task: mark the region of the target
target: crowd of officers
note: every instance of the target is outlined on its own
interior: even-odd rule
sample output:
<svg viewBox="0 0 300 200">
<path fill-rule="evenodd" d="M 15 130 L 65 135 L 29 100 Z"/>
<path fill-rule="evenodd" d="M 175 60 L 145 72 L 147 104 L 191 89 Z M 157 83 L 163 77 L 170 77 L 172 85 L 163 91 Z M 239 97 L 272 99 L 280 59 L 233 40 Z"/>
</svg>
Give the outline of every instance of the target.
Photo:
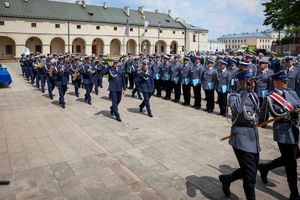
<svg viewBox="0 0 300 200">
<path fill-rule="evenodd" d="M 137 94 L 139 99 L 143 100 L 139 107 L 141 113 L 146 106 L 148 116 L 153 117 L 150 105 L 150 98 L 154 95 L 161 98 L 164 93 L 163 99 L 170 100 L 173 92 L 174 96 L 172 99 L 176 104 L 183 95 L 183 106 L 191 106 L 191 91 L 193 92 L 194 100 L 193 107 L 199 110 L 202 105 L 201 90 L 204 90 L 206 105 L 205 111 L 211 114 L 214 110 L 216 93 L 221 116 L 226 116 L 228 106 L 231 110 L 232 116 L 232 123 L 230 141 L 240 166 L 241 167 L 229 175 L 219 175 L 225 195 L 230 196 L 230 185 L 234 180 L 243 179 L 245 195 L 248 200 L 255 199 L 256 170 L 260 170 L 262 181 L 267 184 L 267 176 L 269 171 L 280 166 L 284 166 L 286 171 L 288 184 L 291 192 L 290 200 L 300 200 L 297 184 L 297 159 L 300 154 L 298 145 L 299 137 L 299 126 L 300 91 L 300 54 L 296 58 L 287 56 L 280 60 L 276 57 L 276 53 L 272 53 L 271 57 L 267 60 L 261 53 L 257 57 L 249 54 L 242 56 L 235 55 L 231 56 L 227 53 L 215 57 L 197 52 L 191 52 L 183 57 L 177 54 L 173 55 L 164 54 L 142 55 L 134 58 L 132 52 L 128 52 L 128 54 L 108 61 L 101 54 L 99 57 L 91 56 L 66 55 L 49 54 L 45 56 L 38 53 L 29 55 L 21 55 L 20 64 L 24 76 L 44 92 L 46 81 L 49 98 L 53 99 L 52 93 L 55 86 L 59 89 L 59 104 L 65 109 L 65 102 L 64 98 L 70 78 L 74 86 L 75 94 L 78 98 L 80 88 L 85 87 L 85 101 L 91 105 L 91 93 L 94 89 L 96 95 L 100 94 L 98 88 L 102 88 L 103 76 L 107 74 L 109 85 L 109 97 L 112 101 L 112 106 L 110 107 L 111 115 L 115 116 L 117 121 L 121 121 L 118 106 L 121 100 L 123 91 L 131 88 L 133 97 Z M 280 157 L 268 163 L 259 163 L 259 154 L 260 150 L 257 124 L 268 119 L 270 115 L 279 119 L 273 125 L 274 139 L 278 144 L 281 155 Z"/>
</svg>

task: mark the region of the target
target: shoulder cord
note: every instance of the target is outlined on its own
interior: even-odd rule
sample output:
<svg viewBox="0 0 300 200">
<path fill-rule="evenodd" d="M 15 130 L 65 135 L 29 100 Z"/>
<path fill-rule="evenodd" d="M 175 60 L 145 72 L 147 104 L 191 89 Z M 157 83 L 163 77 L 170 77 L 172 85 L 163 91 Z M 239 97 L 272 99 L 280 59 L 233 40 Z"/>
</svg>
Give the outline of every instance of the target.
<svg viewBox="0 0 300 200">
<path fill-rule="evenodd" d="M 280 114 L 275 111 L 272 105 L 272 101 L 270 97 L 268 96 L 267 95 L 267 99 L 269 107 L 272 113 L 277 117 L 282 117 L 280 118 L 285 117 L 286 117 L 287 114 L 286 113 Z"/>
<path fill-rule="evenodd" d="M 113 74 L 111 70 L 109 70 L 110 76 L 115 78 L 116 77 L 119 75 L 116 73 L 117 74 Z"/>
</svg>

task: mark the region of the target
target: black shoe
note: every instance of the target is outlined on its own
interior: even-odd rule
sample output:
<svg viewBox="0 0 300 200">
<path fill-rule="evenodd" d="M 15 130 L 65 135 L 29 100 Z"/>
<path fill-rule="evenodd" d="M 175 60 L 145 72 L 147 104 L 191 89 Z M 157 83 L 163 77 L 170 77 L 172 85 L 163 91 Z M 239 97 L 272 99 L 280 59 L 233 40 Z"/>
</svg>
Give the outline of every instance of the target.
<svg viewBox="0 0 300 200">
<path fill-rule="evenodd" d="M 77 96 L 75 97 L 79 97 L 79 93 L 74 94 Z"/>
<path fill-rule="evenodd" d="M 91 101 L 88 101 L 88 104 L 91 105 L 92 105 Z"/>
<path fill-rule="evenodd" d="M 49 97 L 52 101 L 53 99 L 53 95 L 51 95 L 53 94 L 49 95 Z"/>
<path fill-rule="evenodd" d="M 113 117 L 113 111 L 111 106 L 110 109 L 110 113 Z"/>
<path fill-rule="evenodd" d="M 143 110 L 143 109 L 140 105 L 139 107 L 139 110 L 142 114 Z"/>
<path fill-rule="evenodd" d="M 200 110 L 200 106 L 197 106 L 193 108 L 197 109 L 195 110 Z"/>
<path fill-rule="evenodd" d="M 45 91 L 45 89 L 42 89 L 42 93 L 46 92 Z"/>
<path fill-rule="evenodd" d="M 96 95 L 98 95 L 98 92 L 95 92 Z"/>
<path fill-rule="evenodd" d="M 138 97 L 140 98 L 138 99 L 143 100 L 141 96 Z"/>
<path fill-rule="evenodd" d="M 261 179 L 264 184 L 267 184 L 268 183 L 268 179 L 267 177 L 268 173 L 267 164 L 259 164 L 259 167 L 258 168 L 260 172 Z"/>
<path fill-rule="evenodd" d="M 116 120 L 120 122 L 122 121 L 120 117 L 118 117 L 120 116 L 116 117 Z"/>
<path fill-rule="evenodd" d="M 209 110 L 206 112 L 211 113 L 213 112 L 213 110 Z"/>
<path fill-rule="evenodd" d="M 63 109 L 65 108 L 65 104 L 63 104 L 61 105 Z"/>
<path fill-rule="evenodd" d="M 208 112 L 210 110 L 207 108 L 203 111 Z"/>
<path fill-rule="evenodd" d="M 289 200 L 300 200 L 300 199 L 299 195 L 298 197 L 290 197 Z"/>
<path fill-rule="evenodd" d="M 228 177 L 225 175 L 221 175 L 220 174 L 219 179 L 222 184 L 222 188 L 225 195 L 225 196 L 229 197 L 231 194 L 230 190 L 230 186 L 231 182 L 230 182 Z"/>
<path fill-rule="evenodd" d="M 178 103 L 180 101 L 175 99 L 173 101 L 174 103 Z"/>
<path fill-rule="evenodd" d="M 151 118 L 153 118 L 153 116 L 151 112 L 147 114 L 149 115 L 148 116 Z"/>
<path fill-rule="evenodd" d="M 135 97 L 135 95 L 132 91 L 132 97 Z"/>
</svg>

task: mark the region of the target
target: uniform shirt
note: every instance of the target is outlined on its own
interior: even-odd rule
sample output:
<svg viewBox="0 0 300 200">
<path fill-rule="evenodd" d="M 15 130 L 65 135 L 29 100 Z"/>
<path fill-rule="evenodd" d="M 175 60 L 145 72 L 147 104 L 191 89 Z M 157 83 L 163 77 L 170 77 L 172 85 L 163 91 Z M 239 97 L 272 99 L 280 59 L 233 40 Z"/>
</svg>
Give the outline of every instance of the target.
<svg viewBox="0 0 300 200">
<path fill-rule="evenodd" d="M 182 84 L 185 85 L 189 85 L 191 80 L 190 81 L 191 77 L 191 72 L 193 65 L 192 63 L 187 63 L 189 64 L 185 64 L 182 68 L 180 72 L 180 76 Z"/>
<path fill-rule="evenodd" d="M 151 69 L 146 70 L 148 71 L 142 70 L 141 69 L 138 73 L 140 89 L 141 92 L 145 92 L 150 93 L 153 91 L 154 87 L 154 83 L 152 75 L 153 74 L 151 70 Z"/>
<path fill-rule="evenodd" d="M 165 62 L 163 62 L 162 69 L 161 68 L 162 73 L 162 77 L 161 80 L 166 81 L 171 80 L 171 65 L 169 61 Z"/>
<path fill-rule="evenodd" d="M 175 82 L 176 84 L 179 83 L 180 79 L 180 70 L 182 69 L 183 65 L 182 63 L 178 61 L 179 62 L 174 62 L 172 66 L 171 67 L 171 80 Z"/>
<path fill-rule="evenodd" d="M 225 93 L 230 91 L 231 75 L 231 74 L 226 68 L 223 70 L 218 70 L 217 73 L 216 88 L 217 92 Z"/>
<path fill-rule="evenodd" d="M 90 72 L 89 71 L 90 68 L 93 68 L 89 66 L 91 65 L 86 63 L 84 64 L 82 64 L 80 72 L 81 75 L 82 73 L 83 83 L 86 84 L 90 84 L 94 83 L 94 81 L 93 74 Z"/>
<path fill-rule="evenodd" d="M 266 96 L 273 88 L 272 79 L 271 81 L 271 76 L 274 74 L 272 69 L 267 68 L 263 71 L 259 70 L 256 77 L 256 85 L 255 90 L 259 98 L 260 97 L 266 97 Z"/>
<path fill-rule="evenodd" d="M 162 69 L 162 67 L 163 63 L 159 60 L 155 62 L 153 66 L 153 71 L 152 69 L 153 77 L 154 79 L 159 80 L 161 79 Z"/>
<path fill-rule="evenodd" d="M 202 76 L 204 68 L 203 67 L 201 64 L 195 65 L 197 64 L 194 64 L 191 70 L 191 79 L 192 79 L 191 81 L 193 86 L 200 85 L 202 84 Z M 196 80 L 198 81 L 195 81 Z"/>
<path fill-rule="evenodd" d="M 209 67 L 205 66 L 203 71 L 202 78 L 202 85 L 204 90 L 213 90 L 215 87 L 217 76 L 217 70 L 212 67 L 208 68 Z"/>
<path fill-rule="evenodd" d="M 229 99 L 229 103 L 232 113 L 232 121 L 233 123 L 231 129 L 231 134 L 229 142 L 230 146 L 231 145 L 235 148 L 246 152 L 253 153 L 259 153 L 260 149 L 258 131 L 256 127 L 256 124 L 258 120 L 259 106 L 259 101 L 257 95 L 254 93 L 248 93 L 245 91 L 235 92 L 230 94 Z"/>
<path fill-rule="evenodd" d="M 121 67 L 115 67 L 109 66 L 111 67 L 106 68 L 103 70 L 103 74 L 108 74 L 109 87 L 109 91 L 114 92 L 121 92 L 123 88 L 124 90 L 126 89 L 125 82 L 125 74 Z"/>
<path fill-rule="evenodd" d="M 293 66 L 289 69 L 287 69 L 288 73 L 288 80 L 289 78 L 288 84 L 288 88 L 289 88 L 293 90 L 297 93 L 298 97 L 300 97 L 300 69 L 296 68 Z"/>
</svg>

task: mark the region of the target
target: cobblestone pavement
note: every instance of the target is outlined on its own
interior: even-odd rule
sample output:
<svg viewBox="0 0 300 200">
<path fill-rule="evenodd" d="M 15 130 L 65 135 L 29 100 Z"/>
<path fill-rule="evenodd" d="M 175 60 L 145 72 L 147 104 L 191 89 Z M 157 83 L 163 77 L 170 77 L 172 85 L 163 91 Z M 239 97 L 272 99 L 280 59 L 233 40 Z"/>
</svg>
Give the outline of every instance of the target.
<svg viewBox="0 0 300 200">
<path fill-rule="evenodd" d="M 74 94 L 73 86 L 69 84 L 66 96 L 66 109 L 61 109 L 58 105 L 58 93 L 56 87 L 53 101 L 36 89 L 21 76 L 18 64 L 7 64 L 14 81 L 10 88 L 0 88 L 0 179 L 12 181 L 9 186 L 0 186 L 0 199 L 53 199 L 57 200 L 70 199 L 136 200 L 141 199 L 157 200 L 162 199 L 225 199 L 218 178 L 220 173 L 229 173 L 238 166 L 236 159 L 231 148 L 227 142 L 219 142 L 220 138 L 229 132 L 230 125 L 224 118 L 214 114 L 210 114 L 154 97 L 151 100 L 154 118 L 150 118 L 145 114 L 139 113 L 138 107 L 140 100 L 130 97 L 131 91 L 127 91 L 120 105 L 122 124 L 112 119 L 109 113 L 110 103 L 106 89 L 102 89 L 99 96 L 92 94 L 92 106 L 84 103 L 82 88 L 79 99 Z M 286 199 L 289 195 L 284 169 L 280 168 L 270 173 L 271 183 L 265 187 L 257 176 L 257 199 Z M 272 139 L 272 133 L 270 129 L 260 129 L 262 151 L 261 160 L 273 159 L 279 155 L 277 145 Z M 230 199 L 245 199 L 241 180 L 233 183 L 231 189 L 233 194 Z M 107 81 L 104 79 L 104 88 L 107 88 Z"/>
</svg>

